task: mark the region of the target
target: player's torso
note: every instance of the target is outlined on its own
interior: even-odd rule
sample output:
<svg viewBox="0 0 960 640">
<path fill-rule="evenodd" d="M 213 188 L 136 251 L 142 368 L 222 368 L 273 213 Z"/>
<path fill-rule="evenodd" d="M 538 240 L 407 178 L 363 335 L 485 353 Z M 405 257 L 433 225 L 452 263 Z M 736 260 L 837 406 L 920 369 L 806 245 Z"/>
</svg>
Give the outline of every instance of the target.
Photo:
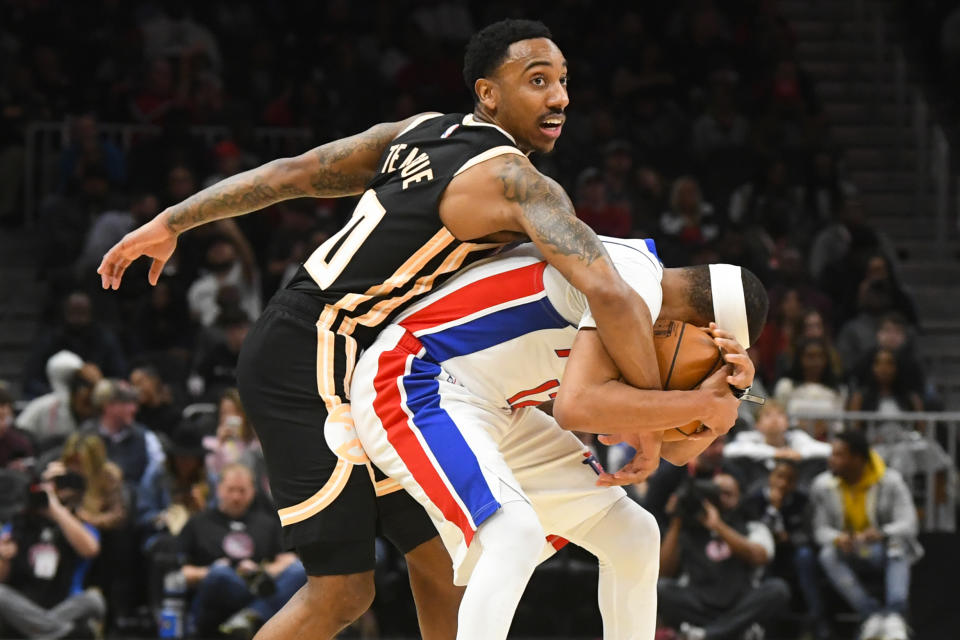
<svg viewBox="0 0 960 640">
<path fill-rule="evenodd" d="M 461 113 L 425 118 L 397 136 L 384 153 L 377 173 L 355 207 L 354 214 L 341 230 L 314 251 L 287 287 L 323 299 L 328 310 L 321 322 L 337 332 L 352 336 L 366 345 L 379 328 L 403 305 L 433 288 L 458 269 L 488 254 L 500 245 L 461 242 L 448 232 L 440 220 L 438 206 L 444 191 L 455 175 L 487 157 L 516 151 L 511 139 L 499 128 L 475 122 Z"/>
<path fill-rule="evenodd" d="M 426 351 L 426 357 L 441 364 L 445 371 L 473 393 L 494 405 L 506 409 L 535 406 L 556 396 L 577 330 L 586 308 L 585 297 L 574 289 L 557 271 L 548 265 L 532 244 L 525 244 L 471 266 L 446 283 L 443 287 L 406 309 L 395 321 L 416 336 Z M 662 271 L 654 250 L 646 251 L 639 261 L 652 265 L 648 269 L 639 268 L 625 269 L 620 265 L 630 261 L 621 254 L 637 252 L 636 247 L 614 246 L 605 241 L 621 274 L 631 284 L 643 279 L 647 289 L 654 285 L 659 290 L 659 278 Z M 654 316 L 660 312 L 658 300 L 647 300 Z M 642 243 L 609 239 L 614 242 Z M 645 287 L 637 285 L 638 291 L 644 292 Z"/>
<path fill-rule="evenodd" d="M 577 318 L 563 316 L 549 298 L 544 278 L 548 266 L 529 244 L 475 265 L 458 275 L 441 289 L 410 307 L 396 321 L 420 340 L 431 360 L 441 363 L 444 369 L 472 392 L 497 406 L 508 408 L 537 404 L 550 398 L 556 392 L 576 329 Z"/>
</svg>

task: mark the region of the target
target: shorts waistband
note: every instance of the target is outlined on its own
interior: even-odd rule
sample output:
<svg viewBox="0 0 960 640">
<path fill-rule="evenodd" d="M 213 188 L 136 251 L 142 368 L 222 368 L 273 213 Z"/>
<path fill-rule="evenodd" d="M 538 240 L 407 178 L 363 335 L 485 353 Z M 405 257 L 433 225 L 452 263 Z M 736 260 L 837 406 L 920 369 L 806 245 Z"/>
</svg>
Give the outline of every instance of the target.
<svg viewBox="0 0 960 640">
<path fill-rule="evenodd" d="M 303 291 L 285 289 L 281 289 L 275 293 L 268 303 L 271 305 L 277 305 L 295 313 L 297 315 L 313 322 L 317 321 L 327 305 L 327 302 Z"/>
</svg>

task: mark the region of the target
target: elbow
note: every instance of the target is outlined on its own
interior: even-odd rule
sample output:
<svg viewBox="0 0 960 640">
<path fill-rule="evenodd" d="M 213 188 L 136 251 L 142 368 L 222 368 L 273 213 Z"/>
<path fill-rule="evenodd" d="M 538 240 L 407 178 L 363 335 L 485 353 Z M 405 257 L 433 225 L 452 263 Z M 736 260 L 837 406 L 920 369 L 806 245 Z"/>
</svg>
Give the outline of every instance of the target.
<svg viewBox="0 0 960 640">
<path fill-rule="evenodd" d="M 552 415 L 560 427 L 567 431 L 582 430 L 587 427 L 588 413 L 582 409 L 586 406 L 580 399 L 581 394 L 576 391 L 568 391 L 562 386 L 553 402 Z"/>
<path fill-rule="evenodd" d="M 99 541 L 94 540 L 90 540 L 76 549 L 79 556 L 86 559 L 92 559 L 99 555 L 100 549 Z"/>
</svg>

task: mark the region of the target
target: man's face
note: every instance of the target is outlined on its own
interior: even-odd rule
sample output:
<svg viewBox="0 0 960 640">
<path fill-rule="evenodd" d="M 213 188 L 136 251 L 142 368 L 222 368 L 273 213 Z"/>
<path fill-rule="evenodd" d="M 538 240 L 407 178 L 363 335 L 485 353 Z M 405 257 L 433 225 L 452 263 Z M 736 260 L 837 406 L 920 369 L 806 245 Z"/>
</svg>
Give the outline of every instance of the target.
<svg viewBox="0 0 960 640">
<path fill-rule="evenodd" d="M 240 469 L 234 469 L 226 472 L 217 487 L 218 505 L 220 510 L 227 515 L 234 518 L 242 517 L 251 505 L 255 495 L 255 491 L 251 474 Z"/>
<path fill-rule="evenodd" d="M 119 425 L 130 426 L 133 422 L 139 405 L 134 401 L 122 400 L 124 401 L 111 401 L 106 403 L 103 407 L 104 421 Z"/>
<path fill-rule="evenodd" d="M 739 502 L 739 487 L 735 479 L 731 476 L 727 474 L 719 474 L 712 480 L 719 490 L 720 496 L 720 508 L 724 511 L 735 509 Z"/>
<path fill-rule="evenodd" d="M 844 477 L 849 476 L 854 463 L 854 457 L 852 456 L 846 443 L 841 440 L 833 440 L 831 453 L 828 459 L 828 467 L 833 474 L 840 477 Z"/>
<path fill-rule="evenodd" d="M 489 79 L 493 84 L 492 105 L 488 105 L 499 124 L 516 139 L 518 146 L 525 151 L 550 152 L 560 135 L 565 117 L 563 113 L 569 102 L 567 90 L 567 67 L 565 59 L 557 46 L 548 38 L 535 38 L 514 42 L 508 49 L 506 59 Z"/>
<path fill-rule="evenodd" d="M 786 496 L 792 492 L 796 485 L 796 472 L 794 468 L 787 464 L 779 464 L 770 472 L 769 479 L 769 484 L 771 489 L 775 488 L 781 491 L 782 495 Z"/>
<path fill-rule="evenodd" d="M 755 426 L 756 430 L 768 439 L 779 439 L 787 430 L 789 425 L 786 413 L 776 408 L 771 408 L 764 411 L 757 421 Z"/>
</svg>

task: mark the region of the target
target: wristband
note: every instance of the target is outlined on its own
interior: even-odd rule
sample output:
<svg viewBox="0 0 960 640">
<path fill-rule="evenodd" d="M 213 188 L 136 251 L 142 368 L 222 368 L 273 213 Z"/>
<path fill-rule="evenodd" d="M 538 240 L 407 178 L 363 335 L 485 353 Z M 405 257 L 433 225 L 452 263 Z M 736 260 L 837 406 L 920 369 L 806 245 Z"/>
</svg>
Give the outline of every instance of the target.
<svg viewBox="0 0 960 640">
<path fill-rule="evenodd" d="M 761 405 L 765 404 L 765 398 L 761 396 L 755 395 L 750 393 L 752 387 L 748 387 L 745 389 L 741 389 L 731 385 L 730 386 L 731 393 L 739 400 Z"/>
</svg>

